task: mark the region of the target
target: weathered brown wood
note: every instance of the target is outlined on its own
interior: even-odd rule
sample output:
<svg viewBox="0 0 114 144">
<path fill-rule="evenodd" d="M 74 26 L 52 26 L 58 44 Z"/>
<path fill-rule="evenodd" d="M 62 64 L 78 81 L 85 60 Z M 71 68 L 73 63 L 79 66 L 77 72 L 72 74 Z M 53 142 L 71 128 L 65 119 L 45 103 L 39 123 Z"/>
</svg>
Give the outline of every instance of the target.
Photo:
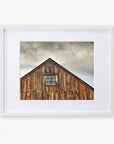
<svg viewBox="0 0 114 144">
<path fill-rule="evenodd" d="M 49 59 L 49 60 L 40 66 L 36 69 L 29 73 L 25 76 L 21 78 L 20 83 L 20 99 L 23 100 L 94 100 L 94 89 L 83 81 L 68 71 L 58 64 L 54 62 L 55 61 Z M 56 84 L 52 85 L 46 85 L 46 76 L 55 76 Z"/>
<path fill-rule="evenodd" d="M 42 75 L 41 71 L 41 67 L 39 70 L 40 70 L 40 76 L 39 81 L 40 79 L 39 84 L 40 84 L 39 91 L 39 100 L 42 100 L 42 80 L 41 73 Z"/>
<path fill-rule="evenodd" d="M 83 96 L 84 100 L 87 100 L 86 90 L 86 86 L 84 84 L 83 87 Z"/>
<path fill-rule="evenodd" d="M 23 100 L 23 80 L 21 78 L 20 83 L 20 100 Z"/>
<path fill-rule="evenodd" d="M 80 99 L 83 100 L 83 85 L 80 81 Z"/>
<path fill-rule="evenodd" d="M 30 90 L 31 92 L 30 87 L 30 76 L 28 76 L 27 79 L 27 100 L 30 100 Z"/>
</svg>

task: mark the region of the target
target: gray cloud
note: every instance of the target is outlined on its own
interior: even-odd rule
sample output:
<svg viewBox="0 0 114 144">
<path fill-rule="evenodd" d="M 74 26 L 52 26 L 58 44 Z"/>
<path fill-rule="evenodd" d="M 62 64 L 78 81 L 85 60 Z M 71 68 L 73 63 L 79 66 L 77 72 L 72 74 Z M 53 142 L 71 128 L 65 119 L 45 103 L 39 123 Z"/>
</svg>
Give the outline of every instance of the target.
<svg viewBox="0 0 114 144">
<path fill-rule="evenodd" d="M 32 65 L 36 65 L 36 66 L 40 64 L 43 60 L 45 60 L 50 57 L 55 58 L 55 60 L 59 60 L 56 62 L 59 62 L 61 64 L 67 65 L 75 67 L 75 65 L 77 69 L 82 69 L 91 72 L 93 72 L 94 61 L 94 57 L 93 42 L 22 42 L 20 43 L 21 53 L 21 65 L 28 65 L 26 64 Z"/>
</svg>

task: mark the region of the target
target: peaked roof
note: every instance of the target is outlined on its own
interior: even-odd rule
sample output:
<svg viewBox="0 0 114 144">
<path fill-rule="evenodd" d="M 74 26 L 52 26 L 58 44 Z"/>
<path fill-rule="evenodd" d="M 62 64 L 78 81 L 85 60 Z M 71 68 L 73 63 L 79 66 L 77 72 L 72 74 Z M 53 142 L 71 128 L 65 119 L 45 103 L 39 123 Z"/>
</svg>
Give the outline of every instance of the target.
<svg viewBox="0 0 114 144">
<path fill-rule="evenodd" d="M 63 69 L 72 75 L 76 78 L 78 79 L 87 85 L 91 88 L 94 89 L 94 88 L 81 79 L 68 70 L 53 60 L 54 59 L 49 58 L 35 68 L 26 74 L 22 77 L 20 78 L 22 79 L 37 69 L 43 65 L 47 62 L 52 62 L 57 65 L 61 68 Z"/>
</svg>

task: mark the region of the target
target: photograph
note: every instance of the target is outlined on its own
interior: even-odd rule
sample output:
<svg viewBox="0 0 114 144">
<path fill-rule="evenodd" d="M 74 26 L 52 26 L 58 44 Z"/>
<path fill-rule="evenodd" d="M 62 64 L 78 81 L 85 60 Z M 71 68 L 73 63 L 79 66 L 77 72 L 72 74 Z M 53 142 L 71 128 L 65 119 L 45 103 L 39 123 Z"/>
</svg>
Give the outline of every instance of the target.
<svg viewBox="0 0 114 144">
<path fill-rule="evenodd" d="M 42 42 L 36 41 L 20 41 L 20 100 L 94 100 L 95 96 L 94 95 L 94 42 L 92 41 L 88 41 L 82 42 L 78 41 L 70 42 L 65 41 L 65 42 L 56 42 L 40 41 Z"/>
</svg>

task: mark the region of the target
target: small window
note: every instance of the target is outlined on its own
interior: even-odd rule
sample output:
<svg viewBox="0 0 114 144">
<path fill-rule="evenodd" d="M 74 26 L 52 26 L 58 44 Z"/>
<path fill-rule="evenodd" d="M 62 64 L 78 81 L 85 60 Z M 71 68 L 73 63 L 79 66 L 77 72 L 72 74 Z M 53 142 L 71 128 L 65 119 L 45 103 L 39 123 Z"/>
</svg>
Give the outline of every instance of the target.
<svg viewBox="0 0 114 144">
<path fill-rule="evenodd" d="M 46 85 L 56 85 L 56 76 L 46 76 Z"/>
<path fill-rule="evenodd" d="M 49 68 L 49 73 L 52 73 L 52 68 Z"/>
<path fill-rule="evenodd" d="M 49 73 L 49 68 L 47 67 L 45 67 L 45 73 Z"/>
</svg>

